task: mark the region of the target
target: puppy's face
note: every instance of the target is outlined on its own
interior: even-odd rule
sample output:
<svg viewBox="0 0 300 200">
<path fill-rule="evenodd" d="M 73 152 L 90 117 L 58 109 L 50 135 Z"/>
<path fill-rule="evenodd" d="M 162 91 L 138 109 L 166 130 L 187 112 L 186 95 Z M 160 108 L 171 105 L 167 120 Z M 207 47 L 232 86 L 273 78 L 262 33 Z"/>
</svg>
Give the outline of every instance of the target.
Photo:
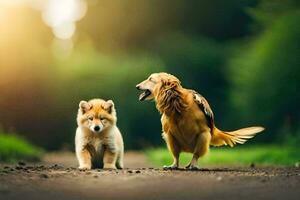
<svg viewBox="0 0 300 200">
<path fill-rule="evenodd" d="M 142 101 L 146 100 L 150 100 L 154 99 L 161 87 L 165 85 L 180 85 L 180 81 L 174 76 L 170 74 L 165 73 L 161 72 L 163 73 L 155 73 L 151 74 L 148 78 L 137 85 L 136 86 L 137 89 L 142 91 L 142 92 L 139 97 L 139 100 Z"/>
<path fill-rule="evenodd" d="M 81 101 L 79 105 L 78 117 L 77 119 L 78 125 L 90 129 L 91 132 L 96 133 L 100 133 L 104 130 L 116 124 L 116 115 L 115 111 L 114 104 L 111 100 L 107 101 L 105 101 L 101 99 L 95 99 L 88 102 L 86 101 Z"/>
</svg>

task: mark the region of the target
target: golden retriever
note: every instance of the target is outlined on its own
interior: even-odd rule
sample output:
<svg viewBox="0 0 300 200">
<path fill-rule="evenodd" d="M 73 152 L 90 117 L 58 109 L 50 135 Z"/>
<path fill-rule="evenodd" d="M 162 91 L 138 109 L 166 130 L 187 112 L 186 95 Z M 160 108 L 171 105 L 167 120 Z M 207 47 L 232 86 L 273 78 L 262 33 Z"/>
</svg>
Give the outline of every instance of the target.
<svg viewBox="0 0 300 200">
<path fill-rule="evenodd" d="M 193 153 L 193 157 L 190 163 L 185 167 L 188 169 L 197 169 L 197 163 L 199 158 L 207 153 L 210 145 L 216 146 L 227 145 L 233 146 L 237 143 L 242 144 L 248 139 L 254 137 L 255 134 L 264 130 L 264 127 L 253 127 L 245 128 L 230 132 L 225 132 L 217 129 L 214 123 L 214 115 L 206 99 L 193 90 L 183 88 L 178 78 L 170 74 L 164 73 L 155 73 L 150 75 L 147 79 L 140 83 L 136 87 L 137 89 L 143 91 L 139 98 L 140 101 L 155 99 L 155 101 L 157 110 L 162 114 L 161 120 L 163 132 L 163 137 L 165 140 L 169 150 L 173 156 L 173 164 L 169 166 L 163 166 L 168 169 L 175 169 L 179 167 L 179 156 L 181 152 L 188 152 Z"/>
</svg>

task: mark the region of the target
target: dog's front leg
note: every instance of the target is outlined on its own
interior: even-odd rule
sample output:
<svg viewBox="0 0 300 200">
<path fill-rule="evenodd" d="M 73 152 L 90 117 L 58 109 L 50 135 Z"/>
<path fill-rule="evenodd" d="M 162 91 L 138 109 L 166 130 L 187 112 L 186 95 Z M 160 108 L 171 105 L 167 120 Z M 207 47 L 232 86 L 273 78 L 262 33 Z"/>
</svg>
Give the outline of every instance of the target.
<svg viewBox="0 0 300 200">
<path fill-rule="evenodd" d="M 79 169 L 91 169 L 91 155 L 89 151 L 85 148 L 81 149 L 76 149 L 76 153 L 79 163 Z"/>
<path fill-rule="evenodd" d="M 163 166 L 164 169 L 178 169 L 179 165 L 180 148 L 176 140 L 171 134 L 167 133 L 163 133 L 163 136 L 166 142 L 167 146 L 173 157 L 173 163 L 171 165 L 167 166 Z"/>
<path fill-rule="evenodd" d="M 107 149 L 106 149 L 104 153 L 103 161 L 104 163 L 104 167 L 102 168 L 107 169 L 116 169 L 116 168 L 117 153 L 116 152 L 112 152 Z"/>
</svg>

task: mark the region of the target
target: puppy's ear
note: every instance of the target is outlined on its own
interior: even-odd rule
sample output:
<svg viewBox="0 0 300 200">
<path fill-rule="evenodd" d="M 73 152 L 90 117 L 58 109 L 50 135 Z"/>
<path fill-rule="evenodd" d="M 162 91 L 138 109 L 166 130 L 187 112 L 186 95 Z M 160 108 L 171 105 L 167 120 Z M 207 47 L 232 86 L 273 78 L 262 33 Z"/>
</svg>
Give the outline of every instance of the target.
<svg viewBox="0 0 300 200">
<path fill-rule="evenodd" d="M 106 104 L 104 105 L 104 109 L 109 113 L 112 113 L 114 109 L 114 102 L 111 100 L 106 101 Z"/>
<path fill-rule="evenodd" d="M 79 109 L 81 110 L 83 114 L 92 108 L 92 104 L 91 106 L 87 101 L 80 101 L 79 105 Z"/>
</svg>

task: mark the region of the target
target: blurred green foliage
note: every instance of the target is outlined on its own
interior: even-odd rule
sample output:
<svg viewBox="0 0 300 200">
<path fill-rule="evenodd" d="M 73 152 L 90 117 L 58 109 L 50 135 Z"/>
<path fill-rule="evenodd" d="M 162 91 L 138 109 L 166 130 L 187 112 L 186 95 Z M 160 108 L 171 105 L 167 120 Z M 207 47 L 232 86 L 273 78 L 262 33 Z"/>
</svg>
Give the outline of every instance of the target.
<svg viewBox="0 0 300 200">
<path fill-rule="evenodd" d="M 287 15 L 292 12 L 299 10 L 300 4 L 299 0 L 286 0 L 283 2 L 280 0 L 261 0 L 257 6 L 255 7 L 251 7 L 247 8 L 248 13 L 252 16 L 253 19 L 255 19 L 255 23 L 252 25 L 253 29 L 259 32 L 263 29 L 267 29 L 271 24 L 275 22 L 281 17 Z"/>
<path fill-rule="evenodd" d="M 77 23 L 76 35 L 70 40 L 61 40 L 54 38 L 50 28 L 45 25 L 39 12 L 27 6 L 10 7 L 0 14 L 0 123 L 3 129 L 20 133 L 33 142 L 48 149 L 73 148 L 76 125 L 76 117 L 79 101 L 97 97 L 114 100 L 117 110 L 118 124 L 124 136 L 126 149 L 137 149 L 162 145 L 160 118 L 153 102 L 139 102 L 135 85 L 146 78 L 150 73 L 163 71 L 171 73 L 180 78 L 184 87 L 195 89 L 208 99 L 216 117 L 216 124 L 220 129 L 231 130 L 251 125 L 262 125 L 268 128 L 266 132 L 256 137 L 251 143 L 259 142 L 296 144 L 300 140 L 299 115 L 299 42 L 300 28 L 299 3 L 295 0 L 280 1 L 276 0 L 214 0 L 192 1 L 176 0 L 156 1 L 120 0 L 116 1 L 101 0 L 88 2 L 87 14 Z"/>
<path fill-rule="evenodd" d="M 299 23 L 300 15 L 300 11 L 295 11 L 281 17 L 275 22 L 259 37 L 240 55 L 231 61 L 231 73 L 228 75 L 231 77 L 232 83 L 230 98 L 235 108 L 239 120 L 252 119 L 251 123 L 258 122 L 263 124 L 269 129 L 269 133 L 272 133 L 272 138 L 265 133 L 262 137 L 269 141 L 274 141 L 274 139 L 282 140 L 284 132 L 295 133 L 293 137 L 297 137 L 296 134 L 299 127 L 299 122 L 300 116 L 299 111 L 300 93 L 299 95 L 300 81 L 300 70 L 299 66 L 300 60 L 300 46 L 298 42 L 300 39 L 300 27 Z"/>
<path fill-rule="evenodd" d="M 259 146 L 247 146 L 231 148 L 226 147 L 212 148 L 208 155 L 199 160 L 199 166 L 203 167 L 211 165 L 225 164 L 236 165 L 246 165 L 250 166 L 251 164 L 264 165 L 285 165 L 294 166 L 295 164 L 300 162 L 300 158 L 298 153 L 298 149 L 294 146 L 289 146 L 269 145 Z M 172 163 L 172 158 L 170 154 L 167 149 L 151 149 L 146 151 L 146 154 L 151 161 L 158 166 L 169 165 Z M 182 167 L 186 165 L 190 162 L 192 158 L 192 154 L 184 153 L 180 157 L 180 163 Z"/>
<path fill-rule="evenodd" d="M 16 162 L 22 160 L 31 161 L 35 161 L 39 160 L 42 153 L 42 150 L 33 145 L 29 143 L 23 138 L 14 134 L 5 134 L 1 132 L 0 133 L 0 161 L 9 162 Z"/>
</svg>

